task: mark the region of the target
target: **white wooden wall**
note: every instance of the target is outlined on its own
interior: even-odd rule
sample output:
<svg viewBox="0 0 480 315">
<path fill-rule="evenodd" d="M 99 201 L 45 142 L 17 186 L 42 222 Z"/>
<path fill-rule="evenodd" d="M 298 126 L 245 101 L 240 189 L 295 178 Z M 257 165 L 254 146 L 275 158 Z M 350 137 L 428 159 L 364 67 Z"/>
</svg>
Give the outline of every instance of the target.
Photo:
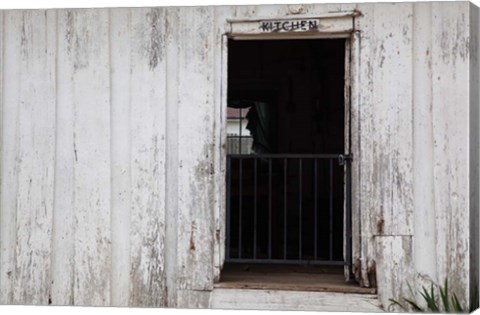
<svg viewBox="0 0 480 315">
<path fill-rule="evenodd" d="M 0 304 L 36 304 L 210 307 L 212 288 L 223 258 L 222 239 L 224 230 L 224 118 L 225 44 L 223 38 L 229 18 L 273 17 L 294 14 L 314 15 L 334 11 L 361 11 L 355 22 L 358 59 L 354 60 L 355 82 L 352 109 L 352 135 L 354 159 L 354 260 L 356 277 L 365 286 L 377 285 L 381 303 L 388 307 L 388 299 L 407 294 L 406 282 L 424 284 L 427 277 L 441 283 L 446 276 L 459 296 L 467 297 L 479 273 L 471 277 L 470 270 L 478 267 L 478 243 L 470 243 L 469 237 L 479 230 L 468 223 L 478 216 L 478 92 L 478 11 L 472 5 L 462 3 L 335 4 L 222 7 L 0 11 L 0 105 L 1 109 L 0 188 Z"/>
</svg>

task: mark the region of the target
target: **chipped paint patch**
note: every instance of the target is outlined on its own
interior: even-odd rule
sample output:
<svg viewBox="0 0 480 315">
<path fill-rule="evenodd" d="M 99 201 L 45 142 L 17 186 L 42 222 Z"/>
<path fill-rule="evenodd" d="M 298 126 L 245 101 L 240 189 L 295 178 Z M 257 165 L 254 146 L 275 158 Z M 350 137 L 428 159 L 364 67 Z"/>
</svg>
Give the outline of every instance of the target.
<svg viewBox="0 0 480 315">
<path fill-rule="evenodd" d="M 146 15 L 147 22 L 149 23 L 150 31 L 149 37 L 148 56 L 149 60 L 148 62 L 150 70 L 154 70 L 160 62 L 163 55 L 164 35 L 161 30 L 163 27 L 164 14 L 162 9 L 157 8 L 155 9 L 151 9 Z"/>
</svg>

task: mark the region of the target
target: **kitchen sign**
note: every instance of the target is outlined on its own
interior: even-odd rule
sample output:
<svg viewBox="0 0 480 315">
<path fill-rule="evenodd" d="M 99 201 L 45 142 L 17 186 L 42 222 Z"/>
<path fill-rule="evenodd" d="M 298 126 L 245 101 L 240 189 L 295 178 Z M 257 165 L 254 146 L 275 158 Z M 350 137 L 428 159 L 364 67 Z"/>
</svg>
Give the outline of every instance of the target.
<svg viewBox="0 0 480 315">
<path fill-rule="evenodd" d="M 280 21 L 261 21 L 259 24 L 259 28 L 261 32 L 280 32 L 303 31 L 310 31 L 318 29 L 318 20 L 284 20 Z"/>
<path fill-rule="evenodd" d="M 228 32 L 230 37 L 234 38 L 247 37 L 254 35 L 277 36 L 275 35 L 288 36 L 295 36 L 303 34 L 306 36 L 331 35 L 348 37 L 353 30 L 354 22 L 353 18 L 359 14 L 353 11 L 351 12 L 331 12 L 316 16 L 298 16 L 259 17 L 243 18 L 228 19 L 230 28 Z"/>
</svg>

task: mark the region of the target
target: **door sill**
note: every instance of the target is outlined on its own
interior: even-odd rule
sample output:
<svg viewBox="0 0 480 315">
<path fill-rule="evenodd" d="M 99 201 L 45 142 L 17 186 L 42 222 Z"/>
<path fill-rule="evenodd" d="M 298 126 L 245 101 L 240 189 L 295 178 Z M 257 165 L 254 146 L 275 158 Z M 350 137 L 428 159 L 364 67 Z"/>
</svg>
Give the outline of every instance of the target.
<svg viewBox="0 0 480 315">
<path fill-rule="evenodd" d="M 364 288 L 353 282 L 345 282 L 343 271 L 343 267 L 307 266 L 277 265 L 239 264 L 226 264 L 221 274 L 220 281 L 213 286 L 216 288 L 233 289 L 268 290 L 291 291 L 328 292 L 363 294 L 376 294 L 376 288 Z"/>
</svg>

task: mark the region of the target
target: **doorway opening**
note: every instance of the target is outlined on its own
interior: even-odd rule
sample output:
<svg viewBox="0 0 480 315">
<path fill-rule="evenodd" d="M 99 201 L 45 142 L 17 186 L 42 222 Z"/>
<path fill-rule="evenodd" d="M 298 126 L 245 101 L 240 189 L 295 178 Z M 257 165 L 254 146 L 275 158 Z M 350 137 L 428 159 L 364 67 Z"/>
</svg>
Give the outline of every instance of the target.
<svg viewBox="0 0 480 315">
<path fill-rule="evenodd" d="M 240 270 L 274 270 L 304 270 L 343 275 L 344 266 L 350 265 L 349 210 L 350 191 L 348 176 L 350 164 L 348 149 L 347 107 L 345 102 L 346 38 L 336 39 L 248 40 L 228 40 L 227 169 L 226 262 L 222 278 L 227 279 Z"/>
</svg>

